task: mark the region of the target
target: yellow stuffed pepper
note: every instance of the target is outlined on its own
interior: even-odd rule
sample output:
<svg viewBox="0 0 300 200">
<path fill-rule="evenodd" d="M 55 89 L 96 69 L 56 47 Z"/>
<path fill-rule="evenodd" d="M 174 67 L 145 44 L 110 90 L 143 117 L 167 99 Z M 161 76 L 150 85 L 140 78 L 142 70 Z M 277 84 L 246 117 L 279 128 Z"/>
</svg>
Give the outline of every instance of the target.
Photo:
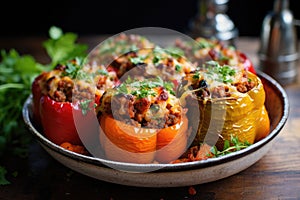
<svg viewBox="0 0 300 200">
<path fill-rule="evenodd" d="M 230 141 L 230 137 L 237 137 L 241 142 L 245 142 L 252 144 L 256 141 L 261 139 L 270 133 L 270 124 L 268 114 L 264 104 L 265 100 L 265 93 L 263 85 L 259 77 L 255 74 L 237 67 L 225 65 L 220 65 L 214 61 L 210 61 L 205 63 L 202 67 L 184 77 L 183 84 L 179 89 L 179 94 L 181 94 L 181 99 L 184 105 L 189 108 L 187 114 L 190 120 L 193 116 L 200 116 L 200 118 L 195 118 L 190 123 L 196 133 L 194 141 L 195 144 L 204 143 L 211 145 L 216 145 L 220 150 L 224 146 L 223 142 L 226 140 Z"/>
</svg>

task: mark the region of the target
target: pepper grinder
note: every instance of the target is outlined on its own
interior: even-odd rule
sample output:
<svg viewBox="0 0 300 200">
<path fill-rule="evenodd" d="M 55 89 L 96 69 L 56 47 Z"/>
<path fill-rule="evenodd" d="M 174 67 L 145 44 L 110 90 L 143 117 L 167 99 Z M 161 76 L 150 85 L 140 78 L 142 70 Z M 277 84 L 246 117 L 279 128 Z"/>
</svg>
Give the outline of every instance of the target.
<svg viewBox="0 0 300 200">
<path fill-rule="evenodd" d="M 298 71 L 297 67 L 299 55 L 298 52 L 298 45 L 296 29 L 292 12 L 289 9 L 289 0 L 275 0 L 273 10 L 265 16 L 262 26 L 260 42 L 260 47 L 258 53 L 260 63 L 258 69 L 268 74 L 278 81 L 280 84 L 285 85 L 292 83 L 296 81 Z"/>
<path fill-rule="evenodd" d="M 238 35 L 238 31 L 231 19 L 230 19 L 226 13 L 227 9 L 227 4 L 229 0 L 198 0 L 198 12 L 196 16 L 190 23 L 190 34 L 193 38 L 202 37 L 211 39 L 211 38 L 220 40 L 230 45 L 235 46 L 235 39 Z"/>
</svg>

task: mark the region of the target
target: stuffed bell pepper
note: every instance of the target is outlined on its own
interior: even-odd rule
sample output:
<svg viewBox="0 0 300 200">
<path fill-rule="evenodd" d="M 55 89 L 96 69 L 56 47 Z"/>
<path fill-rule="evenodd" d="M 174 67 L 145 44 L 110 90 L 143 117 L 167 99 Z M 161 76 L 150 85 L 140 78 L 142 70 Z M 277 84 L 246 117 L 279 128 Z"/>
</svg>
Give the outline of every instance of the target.
<svg viewBox="0 0 300 200">
<path fill-rule="evenodd" d="M 151 78 L 159 76 L 164 80 L 171 81 L 174 85 L 176 87 L 181 80 L 186 74 L 191 72 L 195 70 L 197 66 L 190 62 L 184 57 L 168 49 L 164 49 L 160 47 L 156 46 L 155 48 L 150 48 L 140 49 L 136 51 L 132 51 L 127 54 L 121 56 L 116 59 L 108 68 L 114 68 L 118 75 L 119 79 L 124 80 L 129 76 L 134 77 L 146 77 Z"/>
<path fill-rule="evenodd" d="M 82 141 L 78 134 L 78 127 L 87 127 L 87 133 L 83 137 L 89 137 L 89 121 L 96 115 L 95 108 L 95 104 L 98 104 L 101 97 L 105 90 L 108 88 L 114 87 L 118 82 L 115 72 L 109 72 L 103 67 L 99 67 L 95 70 L 90 70 L 88 74 L 83 68 L 82 59 L 74 59 L 65 64 L 59 64 L 52 70 L 48 72 L 44 72 L 35 79 L 32 85 L 33 105 L 33 116 L 36 122 L 39 123 L 46 137 L 55 144 L 70 147 L 70 145 L 82 145 Z M 78 124 L 75 125 L 75 116 Z"/>
<path fill-rule="evenodd" d="M 236 137 L 241 141 L 251 144 L 269 134 L 270 126 L 269 118 L 264 104 L 265 100 L 265 93 L 263 85 L 259 77 L 253 73 L 237 66 L 221 65 L 215 61 L 208 61 L 200 68 L 184 77 L 182 85 L 178 88 L 181 100 L 186 107 L 191 107 L 195 109 L 189 109 L 187 115 L 194 116 L 200 115 L 199 120 L 194 120 L 190 122 L 193 129 L 197 130 L 197 134 L 194 143 L 206 143 L 212 146 L 216 144 L 217 148 L 223 149 L 223 141 L 228 140 L 232 137 Z"/>
<path fill-rule="evenodd" d="M 198 36 L 193 43 L 187 42 L 180 40 L 176 40 L 175 45 L 179 49 L 183 50 L 185 56 L 192 62 L 196 62 L 199 67 L 206 62 L 212 60 L 217 61 L 221 65 L 234 65 L 251 72 L 256 74 L 256 71 L 251 60 L 247 57 L 245 53 L 244 53 L 232 46 L 228 46 L 221 41 L 216 39 L 210 39 L 199 37 Z"/>
<path fill-rule="evenodd" d="M 116 71 L 119 78 L 125 73 L 133 67 L 126 58 L 137 54 L 135 52 L 141 49 L 153 49 L 156 45 L 148 40 L 148 39 L 140 35 L 132 34 L 128 34 L 122 33 L 112 37 L 104 41 L 97 46 L 90 54 L 88 58 L 90 62 L 97 63 L 102 65 L 107 66 L 108 71 Z"/>
<path fill-rule="evenodd" d="M 164 163 L 169 163 L 179 157 L 187 149 L 188 133 L 188 120 L 186 116 L 186 110 L 181 107 L 179 99 L 175 97 L 173 90 L 168 89 L 168 83 L 164 82 L 160 77 L 149 79 L 143 79 L 139 80 L 133 79 L 128 79 L 117 87 L 106 91 L 102 97 L 98 109 L 99 113 L 99 120 L 101 128 L 100 141 L 106 157 L 111 160 L 133 163 L 151 163 L 155 162 Z"/>
</svg>

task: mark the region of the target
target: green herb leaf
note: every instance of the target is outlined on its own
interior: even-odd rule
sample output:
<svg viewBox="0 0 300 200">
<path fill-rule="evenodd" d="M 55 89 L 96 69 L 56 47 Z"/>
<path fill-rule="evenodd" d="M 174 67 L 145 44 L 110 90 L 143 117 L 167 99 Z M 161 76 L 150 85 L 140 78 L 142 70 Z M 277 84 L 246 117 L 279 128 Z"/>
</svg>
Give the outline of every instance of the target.
<svg viewBox="0 0 300 200">
<path fill-rule="evenodd" d="M 128 94 L 129 92 L 126 85 L 126 81 L 125 84 L 120 84 L 117 88 L 117 93 L 119 94 L 120 93 L 124 94 Z"/>
<path fill-rule="evenodd" d="M 138 98 L 143 98 L 149 96 L 156 96 L 156 92 L 152 89 L 158 87 L 162 87 L 164 88 L 172 94 L 175 95 L 174 91 L 174 87 L 173 83 L 169 82 L 164 82 L 160 77 L 152 78 L 154 79 L 149 79 L 142 81 L 138 81 L 128 76 L 127 80 L 125 81 L 117 87 L 117 94 L 123 93 L 124 94 L 129 94 L 129 93 L 137 97 Z"/>
<path fill-rule="evenodd" d="M 217 150 L 216 146 L 212 146 L 210 150 L 212 154 L 217 155 L 218 155 L 218 148 Z"/>
<path fill-rule="evenodd" d="M 197 70 L 197 72 L 195 72 L 192 78 L 198 80 L 200 78 L 200 74 Z"/>
<path fill-rule="evenodd" d="M 183 67 L 177 64 L 175 67 L 175 69 L 177 72 L 181 71 L 182 68 Z"/>
<path fill-rule="evenodd" d="M 247 141 L 243 142 L 239 141 L 238 137 L 236 136 L 231 135 L 231 138 L 229 142 L 229 140 L 225 140 L 224 142 L 224 146 L 222 151 L 219 151 L 216 146 L 214 146 L 211 148 L 211 152 L 215 157 L 219 157 L 220 156 L 229 154 L 233 152 L 240 151 L 238 150 L 244 149 L 250 146 L 251 144 L 248 142 Z"/>
<path fill-rule="evenodd" d="M 5 153 L 12 153 L 18 156 L 22 156 L 26 154 L 30 136 L 27 132 L 22 117 L 22 111 L 23 104 L 31 92 L 31 85 L 35 77 L 44 70 L 49 69 L 44 66 L 36 62 L 32 56 L 28 55 L 21 55 L 15 50 L 13 49 L 9 51 L 1 50 L 1 57 L 0 67 L 1 71 L 0 76 L 0 105 L 1 109 L 0 116 L 0 125 L 3 129 L 0 133 L 0 156 Z"/>
<path fill-rule="evenodd" d="M 236 70 L 230 66 L 226 65 L 221 66 L 218 62 L 214 61 L 209 61 L 205 63 L 203 67 L 206 69 L 207 69 L 207 73 L 210 78 L 220 82 L 226 83 L 230 83 L 234 81 L 232 79 L 235 74 L 236 74 Z"/>
<path fill-rule="evenodd" d="M 224 144 L 223 150 L 225 150 L 229 148 L 230 147 L 230 143 L 227 139 L 226 141 L 225 139 Z"/>
<path fill-rule="evenodd" d="M 92 100 L 88 99 L 87 100 L 80 102 L 80 107 L 82 111 L 83 116 L 84 115 L 87 115 L 88 111 L 90 111 L 91 110 L 89 106 L 89 105 Z"/>
<path fill-rule="evenodd" d="M 49 33 L 50 38 L 56 40 L 60 38 L 61 36 L 62 38 L 63 32 L 60 28 L 59 28 L 55 26 L 52 26 L 51 28 L 50 26 Z"/>
<path fill-rule="evenodd" d="M 108 75 L 108 71 L 107 71 L 103 69 L 98 69 L 100 70 L 97 70 L 96 74 L 107 76 Z"/>
<path fill-rule="evenodd" d="M 62 33 L 61 29 L 57 27 L 51 27 L 49 31 L 50 38 L 44 42 L 43 41 L 43 45 L 51 59 L 51 65 L 54 66 L 58 64 L 59 63 L 63 63 L 76 57 L 86 57 L 87 55 L 87 45 L 78 43 L 76 43 L 77 37 L 77 35 L 73 33 Z"/>
<path fill-rule="evenodd" d="M 130 62 L 131 62 L 136 65 L 144 63 L 144 59 L 146 58 L 143 57 L 132 57 L 130 58 Z"/>
<path fill-rule="evenodd" d="M 195 50 L 206 48 L 210 48 L 214 46 L 214 44 L 210 42 L 206 39 L 205 38 L 203 39 L 199 39 L 197 42 L 197 46 L 196 44 Z"/>
<path fill-rule="evenodd" d="M 179 48 L 175 47 L 169 47 L 164 50 L 173 57 L 176 58 L 184 57 L 184 55 L 185 55 L 183 50 Z"/>
<path fill-rule="evenodd" d="M 152 61 L 155 65 L 156 64 L 159 63 L 159 62 L 161 58 L 157 55 L 155 55 Z"/>
<path fill-rule="evenodd" d="M 175 95 L 174 88 L 175 87 L 173 83 L 171 82 L 166 82 L 166 80 L 163 84 L 163 87 L 173 95 Z"/>
<path fill-rule="evenodd" d="M 6 173 L 7 173 L 6 169 L 2 166 L 0 166 L 0 185 L 7 185 L 11 183 L 5 178 Z"/>
<path fill-rule="evenodd" d="M 0 105 L 1 109 L 0 116 L 0 127 L 2 128 L 0 134 L 0 158 L 5 154 L 12 154 L 12 156 L 27 157 L 28 153 L 28 145 L 32 139 L 32 135 L 28 133 L 22 117 L 22 110 L 24 102 L 31 92 L 31 85 L 34 79 L 43 71 L 47 71 L 57 64 L 76 58 L 76 56 L 80 57 L 84 57 L 86 54 L 87 45 L 83 45 L 75 43 L 77 35 L 70 33 L 63 34 L 63 32 L 57 27 L 50 27 L 49 34 L 50 38 L 41 45 L 43 45 L 51 60 L 49 64 L 45 65 L 38 62 L 30 55 L 21 55 L 14 49 L 7 51 L 3 49 L 1 50 L 0 75 Z M 9 184 L 5 177 L 6 172 L 5 168 L 0 166 L 0 184 Z"/>
<path fill-rule="evenodd" d="M 68 76 L 73 79 L 76 79 L 90 81 L 92 74 L 89 74 L 83 70 L 83 58 L 77 57 L 75 58 L 75 62 L 67 62 L 66 66 L 66 70 L 65 70 L 63 75 L 66 76 Z"/>
</svg>

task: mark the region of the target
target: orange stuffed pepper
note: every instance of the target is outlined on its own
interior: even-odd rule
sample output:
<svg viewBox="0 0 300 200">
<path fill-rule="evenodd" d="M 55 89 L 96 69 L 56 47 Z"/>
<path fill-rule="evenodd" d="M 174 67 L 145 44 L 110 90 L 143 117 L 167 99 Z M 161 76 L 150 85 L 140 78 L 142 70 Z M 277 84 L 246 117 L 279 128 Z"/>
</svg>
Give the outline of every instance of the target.
<svg viewBox="0 0 300 200">
<path fill-rule="evenodd" d="M 102 97 L 99 108 L 100 114 L 99 119 L 101 128 L 100 141 L 105 154 L 108 159 L 117 161 L 135 163 L 150 163 L 154 162 L 165 163 L 169 163 L 182 155 L 185 151 L 187 147 L 188 131 L 188 121 L 185 114 L 186 110 L 181 107 L 180 103 L 171 90 L 166 89 L 165 85 L 159 77 L 155 79 L 133 80 L 127 80 L 118 87 L 113 89 L 107 90 Z"/>
</svg>

